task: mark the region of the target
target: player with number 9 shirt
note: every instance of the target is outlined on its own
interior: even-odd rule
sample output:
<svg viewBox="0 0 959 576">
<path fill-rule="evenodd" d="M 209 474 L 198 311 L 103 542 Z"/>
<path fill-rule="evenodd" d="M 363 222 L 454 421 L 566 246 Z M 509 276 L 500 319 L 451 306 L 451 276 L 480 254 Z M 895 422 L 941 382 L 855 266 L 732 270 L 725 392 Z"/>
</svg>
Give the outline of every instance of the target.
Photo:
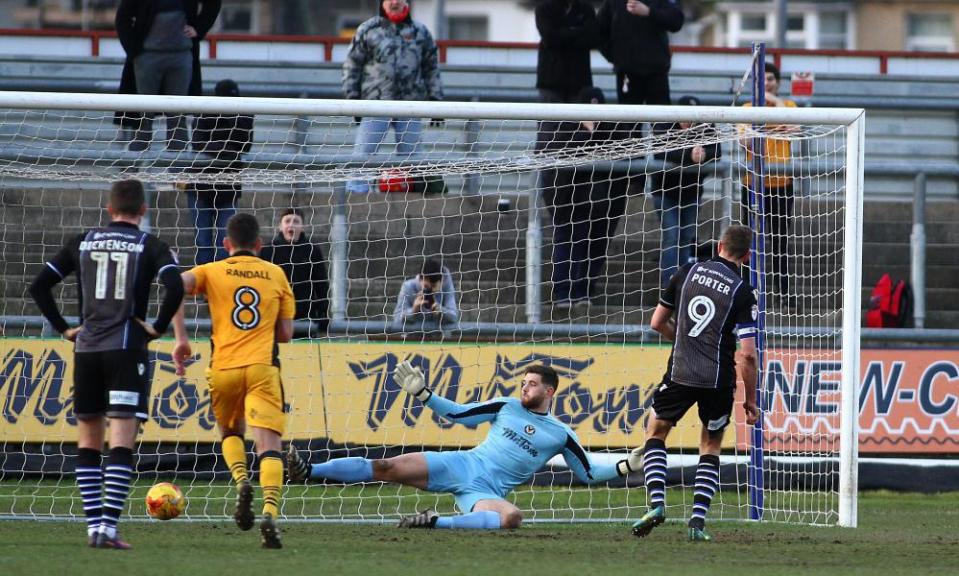
<svg viewBox="0 0 959 576">
<path fill-rule="evenodd" d="M 759 417 L 756 401 L 757 364 L 756 360 L 757 308 L 753 287 L 741 276 L 741 266 L 749 260 L 752 233 L 749 228 L 737 225 L 728 227 L 719 243 L 719 255 L 711 260 L 684 265 L 671 279 L 653 315 L 651 326 L 674 344 L 662 382 L 654 394 L 643 453 L 643 467 L 650 511 L 632 526 L 635 536 L 644 537 L 665 520 L 665 486 L 667 466 L 666 438 L 673 427 L 695 403 L 702 426 L 692 512 L 688 527 L 688 536 L 691 541 L 708 541 L 712 538 L 705 530 L 705 520 L 712 498 L 719 487 L 719 457 L 724 431 L 730 422 L 736 386 L 736 369 L 739 368 L 745 388 L 744 408 L 747 424 L 753 425 Z M 737 359 L 737 337 L 740 344 Z"/>
<path fill-rule="evenodd" d="M 260 482 L 264 502 L 260 527 L 263 546 L 267 548 L 281 548 L 277 521 L 283 474 L 281 439 L 287 421 L 283 409 L 283 394 L 278 355 L 278 344 L 292 339 L 295 304 L 291 287 L 282 268 L 257 257 L 262 244 L 259 234 L 259 225 L 254 215 L 239 213 L 229 219 L 224 246 L 229 254 L 227 259 L 200 265 L 182 274 L 186 294 L 203 294 L 207 297 L 212 323 L 212 357 L 206 372 L 211 395 L 212 409 L 222 437 L 222 452 L 237 488 L 237 499 L 234 519 L 241 530 L 251 530 L 255 519 L 252 510 L 253 490 L 249 479 L 244 442 L 245 427 L 248 423 L 252 429 L 260 466 Z M 183 373 L 184 362 L 192 354 L 187 337 L 182 308 L 173 320 L 176 337 L 174 356 L 179 375 Z"/>
</svg>

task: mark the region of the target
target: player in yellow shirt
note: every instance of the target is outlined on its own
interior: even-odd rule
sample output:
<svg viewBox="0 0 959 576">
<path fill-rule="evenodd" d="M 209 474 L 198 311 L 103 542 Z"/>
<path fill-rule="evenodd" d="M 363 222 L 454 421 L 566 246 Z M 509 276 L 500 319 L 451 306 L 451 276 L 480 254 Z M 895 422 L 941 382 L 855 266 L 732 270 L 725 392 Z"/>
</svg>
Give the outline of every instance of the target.
<svg viewBox="0 0 959 576">
<path fill-rule="evenodd" d="M 285 427 L 284 401 L 278 356 L 278 344 L 292 339 L 295 302 L 289 282 L 281 268 L 257 257 L 262 246 L 257 219 L 251 214 L 238 213 L 229 220 L 224 245 L 230 256 L 226 259 L 198 266 L 182 274 L 185 293 L 206 295 L 212 322 L 212 357 L 206 372 L 213 410 L 222 438 L 222 452 L 237 487 L 237 500 L 234 518 L 240 530 L 252 529 L 255 519 L 252 509 L 253 492 L 247 468 L 244 435 L 247 423 L 252 428 L 260 469 L 260 482 L 264 501 L 260 526 L 263 548 L 282 548 L 277 525 L 283 471 L 281 438 Z M 179 374 L 183 373 L 184 361 L 192 355 L 181 308 L 174 320 L 176 339 L 174 357 Z"/>
</svg>

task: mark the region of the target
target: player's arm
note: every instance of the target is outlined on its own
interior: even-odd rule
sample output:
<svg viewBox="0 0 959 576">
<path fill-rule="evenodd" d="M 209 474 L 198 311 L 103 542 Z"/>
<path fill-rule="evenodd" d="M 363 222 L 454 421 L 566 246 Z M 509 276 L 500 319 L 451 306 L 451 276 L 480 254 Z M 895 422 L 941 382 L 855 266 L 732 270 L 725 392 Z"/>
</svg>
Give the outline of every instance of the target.
<svg viewBox="0 0 959 576">
<path fill-rule="evenodd" d="M 666 340 L 673 341 L 675 338 L 675 328 L 674 310 L 668 308 L 660 303 L 655 310 L 651 322 L 652 329 L 660 333 Z"/>
<path fill-rule="evenodd" d="M 279 312 L 275 326 L 275 338 L 277 343 L 286 343 L 292 341 L 294 333 L 295 300 L 290 283 L 281 269 L 277 265 L 277 277 L 280 284 L 280 291 L 279 295 L 280 301 Z"/>
<path fill-rule="evenodd" d="M 74 341 L 79 328 L 71 328 L 61 313 L 52 294 L 52 289 L 75 269 L 72 244 L 62 248 L 50 261 L 46 262 L 29 287 L 29 292 L 36 303 L 42 314 L 51 325 L 68 340 Z M 79 238 L 73 241 L 78 244 Z"/>
<path fill-rule="evenodd" d="M 157 278 L 164 288 L 163 297 L 160 304 L 156 318 L 152 326 L 151 336 L 156 337 L 166 332 L 174 316 L 181 306 L 184 295 L 184 286 L 179 269 L 179 264 L 173 251 L 164 243 L 155 240 L 151 243 L 156 246 L 155 256 L 157 267 Z"/>
<path fill-rule="evenodd" d="M 671 277 L 667 286 L 663 291 L 656 309 L 651 320 L 651 328 L 658 332 L 667 340 L 674 341 L 676 329 L 675 322 L 675 313 L 676 305 L 679 300 L 681 288 L 690 269 L 690 265 L 684 265 Z"/>
<path fill-rule="evenodd" d="M 755 424 L 759 417 L 759 412 L 756 402 L 756 394 L 758 375 L 758 355 L 756 351 L 756 340 L 758 336 L 758 307 L 751 288 L 747 284 L 743 285 L 735 296 L 736 316 L 736 334 L 739 341 L 739 347 L 736 354 L 736 366 L 744 385 L 745 392 L 744 409 L 748 425 Z"/>
<path fill-rule="evenodd" d="M 173 317 L 172 323 L 174 328 L 175 343 L 173 353 L 173 358 L 176 369 L 176 374 L 182 376 L 185 372 L 185 361 L 192 356 L 192 352 L 185 324 L 185 314 L 184 307 L 181 300 L 181 304 Z M 197 294 L 198 288 L 198 283 L 196 269 L 185 272 L 180 275 L 184 293 L 188 295 L 193 295 Z"/>
<path fill-rule="evenodd" d="M 756 400 L 756 394 L 758 375 L 758 356 L 756 352 L 755 337 L 740 339 L 740 346 L 737 352 L 737 360 L 736 365 L 744 385 L 745 396 L 744 407 L 747 424 L 752 425 L 756 423 L 759 417 L 759 412 Z"/>
<path fill-rule="evenodd" d="M 569 433 L 565 444 L 563 448 L 562 453 L 570 469 L 579 480 L 587 484 L 605 482 L 618 477 L 625 476 L 634 471 L 642 470 L 642 449 L 638 448 L 633 450 L 628 457 L 613 464 L 594 464 L 580 443 L 575 434 Z"/>
<path fill-rule="evenodd" d="M 413 395 L 438 414 L 449 421 L 469 426 L 473 426 L 493 420 L 506 404 L 506 399 L 495 399 L 484 402 L 461 404 L 434 394 L 426 385 L 425 378 L 420 370 L 412 366 L 407 360 L 398 365 L 394 373 L 394 380 L 408 393 Z"/>
</svg>

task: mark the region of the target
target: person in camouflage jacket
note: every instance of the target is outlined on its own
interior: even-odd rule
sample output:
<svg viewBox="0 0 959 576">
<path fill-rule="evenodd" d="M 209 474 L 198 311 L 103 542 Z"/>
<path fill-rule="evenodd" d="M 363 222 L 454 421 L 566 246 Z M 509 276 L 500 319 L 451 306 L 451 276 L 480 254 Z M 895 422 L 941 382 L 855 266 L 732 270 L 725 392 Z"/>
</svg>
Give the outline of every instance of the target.
<svg viewBox="0 0 959 576">
<path fill-rule="evenodd" d="M 438 66 L 438 49 L 426 26 L 410 17 L 409 0 L 382 0 L 379 15 L 360 24 L 350 45 L 343 69 L 343 83 L 344 97 L 348 99 L 393 100 L 442 100 L 442 89 Z M 407 159 L 417 154 L 422 133 L 422 124 L 419 119 L 405 118 L 361 118 L 357 131 L 354 152 L 364 157 L 375 154 L 391 128 L 394 132 L 397 153 Z M 368 182 L 351 181 L 346 185 L 350 191 L 360 193 L 369 192 Z"/>
</svg>

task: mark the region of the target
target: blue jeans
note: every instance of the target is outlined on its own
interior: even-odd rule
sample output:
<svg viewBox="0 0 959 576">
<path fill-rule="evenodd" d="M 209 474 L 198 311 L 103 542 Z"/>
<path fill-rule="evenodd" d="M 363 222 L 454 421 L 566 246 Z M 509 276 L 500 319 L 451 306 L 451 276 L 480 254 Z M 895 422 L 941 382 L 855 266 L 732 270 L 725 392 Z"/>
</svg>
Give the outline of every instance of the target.
<svg viewBox="0 0 959 576">
<path fill-rule="evenodd" d="M 417 153 L 422 133 L 422 121 L 418 119 L 402 118 L 363 118 L 357 130 L 354 150 L 355 156 L 366 157 L 376 153 L 391 128 L 393 129 L 396 145 L 396 150 L 400 160 L 409 160 Z M 361 180 L 350 180 L 346 186 L 348 191 L 356 193 L 369 193 L 369 182 Z"/>
<path fill-rule="evenodd" d="M 539 184 L 543 189 L 544 202 L 551 214 L 553 222 L 553 237 L 552 276 L 554 301 L 578 301 L 596 297 L 596 284 L 603 275 L 610 238 L 615 235 L 618 222 L 625 212 L 627 184 L 625 179 L 613 180 L 609 174 L 597 173 L 591 168 L 583 169 L 547 170 L 541 171 Z"/>
<path fill-rule="evenodd" d="M 679 268 L 695 257 L 696 251 L 699 195 L 699 185 L 666 192 L 658 192 L 653 194 L 655 206 L 660 216 L 662 231 L 661 253 L 660 257 L 661 285 L 666 286 Z"/>
<path fill-rule="evenodd" d="M 188 205 L 196 230 L 196 252 L 195 263 L 199 265 L 226 258 L 228 254 L 223 246 L 223 240 L 226 236 L 226 225 L 228 221 L 236 212 L 235 206 L 231 204 L 218 207 L 199 198 L 196 193 L 187 192 Z"/>
</svg>

